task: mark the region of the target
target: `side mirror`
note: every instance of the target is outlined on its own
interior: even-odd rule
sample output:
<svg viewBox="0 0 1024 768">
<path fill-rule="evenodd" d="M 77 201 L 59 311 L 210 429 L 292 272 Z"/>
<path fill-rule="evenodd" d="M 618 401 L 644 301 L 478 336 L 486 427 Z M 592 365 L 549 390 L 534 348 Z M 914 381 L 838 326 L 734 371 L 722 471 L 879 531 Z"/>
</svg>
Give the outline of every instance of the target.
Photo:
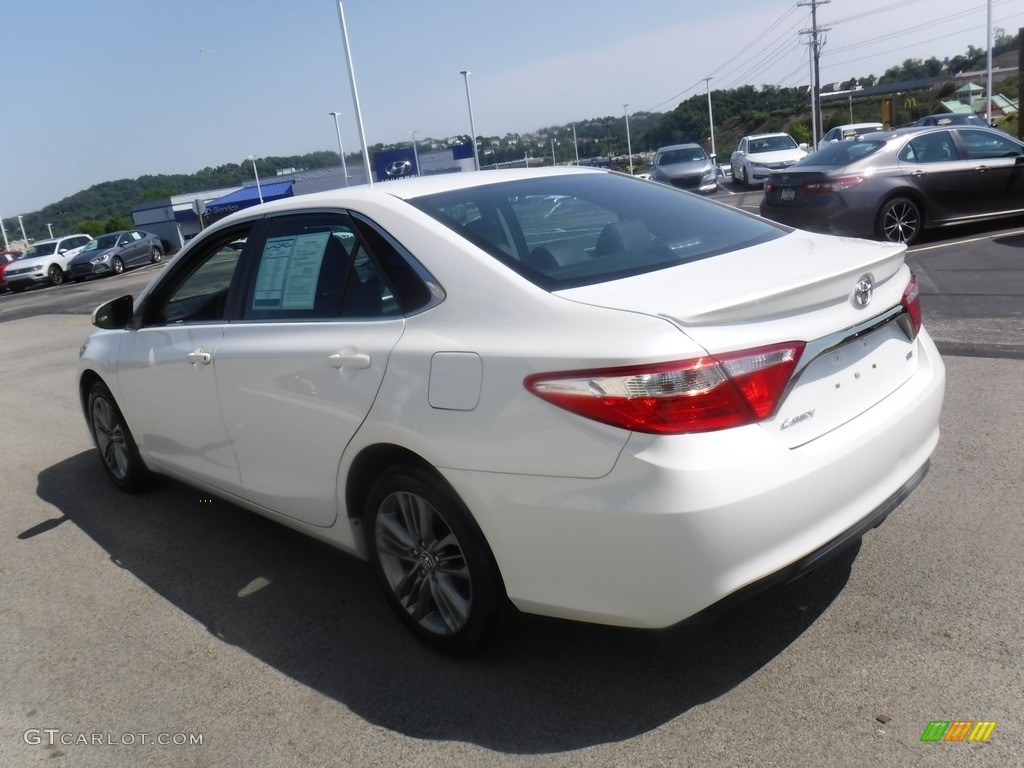
<svg viewBox="0 0 1024 768">
<path fill-rule="evenodd" d="M 107 330 L 116 330 L 126 328 L 133 318 L 133 307 L 134 301 L 132 295 L 125 295 L 102 304 L 92 313 L 92 322 L 96 327 Z"/>
<path fill-rule="evenodd" d="M 800 149 L 807 151 L 809 144 L 805 142 L 803 142 L 798 145 Z"/>
</svg>

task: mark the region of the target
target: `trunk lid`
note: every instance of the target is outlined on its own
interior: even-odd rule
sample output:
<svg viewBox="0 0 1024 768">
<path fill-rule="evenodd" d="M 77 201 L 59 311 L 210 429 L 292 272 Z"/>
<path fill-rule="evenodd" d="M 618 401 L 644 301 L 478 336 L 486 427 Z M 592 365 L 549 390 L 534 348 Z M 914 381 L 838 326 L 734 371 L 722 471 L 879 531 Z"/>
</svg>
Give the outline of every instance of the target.
<svg viewBox="0 0 1024 768">
<path fill-rule="evenodd" d="M 905 246 L 797 232 L 764 244 L 643 275 L 557 292 L 561 298 L 604 307 L 659 316 L 673 324 L 712 355 L 789 341 L 808 342 L 791 387 L 775 413 L 760 425 L 786 446 L 795 447 L 828 432 L 870 408 L 909 379 L 917 368 L 916 344 L 894 322 L 865 333 L 879 316 L 899 305 L 910 275 L 904 264 Z M 870 294 L 865 296 L 863 280 L 871 281 Z"/>
</svg>

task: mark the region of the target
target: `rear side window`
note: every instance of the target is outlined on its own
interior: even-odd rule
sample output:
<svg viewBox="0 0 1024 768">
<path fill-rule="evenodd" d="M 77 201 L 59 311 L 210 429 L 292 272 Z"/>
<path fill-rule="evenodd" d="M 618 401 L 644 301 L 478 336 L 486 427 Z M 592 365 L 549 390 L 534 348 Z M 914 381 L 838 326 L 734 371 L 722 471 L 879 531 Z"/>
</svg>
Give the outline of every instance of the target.
<svg viewBox="0 0 1024 768">
<path fill-rule="evenodd" d="M 410 202 L 537 285 L 551 291 L 591 284 L 675 266 L 781 237 L 788 231 L 770 222 L 661 184 L 642 181 L 619 174 L 588 173 L 559 175 L 485 185 L 418 198 Z"/>
<path fill-rule="evenodd" d="M 311 319 L 370 318 L 398 315 L 402 311 L 384 271 L 349 216 L 341 213 L 312 213 L 274 217 L 262 243 L 243 312 L 243 320 L 259 319 L 275 321 Z"/>
</svg>

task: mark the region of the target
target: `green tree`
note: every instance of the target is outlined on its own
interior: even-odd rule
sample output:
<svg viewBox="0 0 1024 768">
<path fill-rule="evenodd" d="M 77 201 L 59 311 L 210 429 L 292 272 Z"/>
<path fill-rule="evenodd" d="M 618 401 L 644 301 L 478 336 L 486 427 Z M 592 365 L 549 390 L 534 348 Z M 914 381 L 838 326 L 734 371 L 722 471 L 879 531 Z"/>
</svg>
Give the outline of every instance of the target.
<svg viewBox="0 0 1024 768">
<path fill-rule="evenodd" d="M 108 218 L 104 226 L 104 231 L 108 233 L 124 230 L 131 229 L 134 225 L 132 220 L 123 216 L 116 215 Z"/>
<path fill-rule="evenodd" d="M 79 222 L 74 226 L 75 231 L 91 235 L 95 237 L 105 232 L 105 227 L 103 223 L 97 220 L 91 219 L 87 219 Z"/>
</svg>

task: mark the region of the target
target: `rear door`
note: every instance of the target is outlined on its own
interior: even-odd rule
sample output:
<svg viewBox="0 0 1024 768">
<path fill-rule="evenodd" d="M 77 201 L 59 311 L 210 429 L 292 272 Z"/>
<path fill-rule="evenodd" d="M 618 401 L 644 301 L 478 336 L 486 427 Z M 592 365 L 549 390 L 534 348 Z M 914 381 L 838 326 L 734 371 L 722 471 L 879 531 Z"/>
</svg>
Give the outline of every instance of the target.
<svg viewBox="0 0 1024 768">
<path fill-rule="evenodd" d="M 900 151 L 898 157 L 904 176 L 921 194 L 925 201 L 925 221 L 938 222 L 970 216 L 978 210 L 979 206 L 973 192 L 978 180 L 971 164 L 960 152 L 949 130 L 939 130 L 925 133 L 910 139 Z"/>
<path fill-rule="evenodd" d="M 382 382 L 390 352 L 404 331 L 405 320 L 377 254 L 370 249 L 352 218 L 341 211 L 280 215 L 269 220 L 265 236 L 260 240 L 235 321 L 226 328 L 216 351 L 217 386 L 228 437 L 238 458 L 244 497 L 257 504 L 311 525 L 330 526 L 338 515 L 337 472 L 344 449 L 365 418 Z"/>
</svg>

